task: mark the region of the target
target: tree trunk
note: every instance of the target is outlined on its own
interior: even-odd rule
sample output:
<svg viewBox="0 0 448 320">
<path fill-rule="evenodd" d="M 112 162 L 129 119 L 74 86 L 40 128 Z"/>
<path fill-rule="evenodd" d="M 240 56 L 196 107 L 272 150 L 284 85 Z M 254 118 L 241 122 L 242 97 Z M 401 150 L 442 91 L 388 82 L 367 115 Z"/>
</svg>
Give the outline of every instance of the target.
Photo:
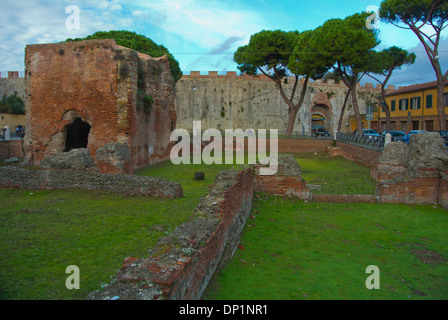
<svg viewBox="0 0 448 320">
<path fill-rule="evenodd" d="M 292 130 L 293 132 L 295 122 L 299 108 L 293 108 L 289 107 L 288 110 L 288 121 L 286 133 L 285 135 L 288 137 L 291 137 L 292 135 Z"/>
<path fill-rule="evenodd" d="M 302 91 L 300 95 L 299 101 L 295 105 L 293 102 L 294 97 L 298 81 L 298 77 L 296 76 L 294 87 L 292 94 L 290 98 L 287 97 L 285 91 L 284 93 L 283 87 L 281 83 L 281 78 L 274 82 L 276 82 L 281 94 L 282 99 L 287 103 L 288 107 L 288 116 L 289 114 L 287 129 L 285 135 L 288 137 L 292 136 L 292 133 L 297 115 L 298 111 L 303 103 L 308 85 L 309 80 L 309 76 L 306 76 L 305 80 L 302 87 Z"/>
<path fill-rule="evenodd" d="M 387 105 L 385 109 L 384 109 L 386 117 L 386 131 L 391 131 L 391 114 L 390 109 Z"/>
<path fill-rule="evenodd" d="M 443 77 L 438 77 L 437 92 L 437 108 L 440 127 L 440 130 L 445 131 L 447 130 L 446 117 L 445 113 L 444 98 L 444 94 L 445 78 Z"/>
<path fill-rule="evenodd" d="M 348 101 L 348 99 L 350 95 L 351 90 L 349 87 L 349 91 L 348 89 L 344 102 L 344 103 L 342 107 L 340 116 L 338 126 L 337 133 L 340 133 L 342 129 L 342 124 L 345 111 L 346 106 Z"/>
<path fill-rule="evenodd" d="M 357 133 L 358 135 L 362 135 L 363 133 L 362 128 L 363 130 L 362 119 L 359 110 L 359 106 L 357 98 L 356 85 L 355 83 L 355 85 L 351 87 L 351 92 L 353 108 L 357 125 Z"/>
<path fill-rule="evenodd" d="M 380 106 L 382 110 L 385 114 L 386 120 L 386 130 L 384 131 L 391 131 L 391 112 L 388 104 L 387 104 L 384 96 L 381 97 L 382 101 L 380 102 Z M 380 123 L 379 123 L 378 124 L 378 131 L 382 131 L 380 127 Z M 378 123 L 379 121 L 379 119 L 378 118 Z"/>
<path fill-rule="evenodd" d="M 437 108 L 440 127 L 440 130 L 444 131 L 447 130 L 446 117 L 444 109 L 444 86 L 448 76 L 448 72 L 443 74 L 439 58 L 438 59 L 439 53 L 439 44 L 441 32 L 444 27 L 442 29 L 436 30 L 437 32 L 432 36 L 436 36 L 435 41 L 430 43 L 434 44 L 432 48 L 424 39 L 425 33 L 421 31 L 422 30 L 414 25 L 416 24 L 407 24 L 410 28 L 416 35 L 419 39 L 423 46 L 429 58 L 431 64 L 436 74 L 437 80 Z"/>
</svg>

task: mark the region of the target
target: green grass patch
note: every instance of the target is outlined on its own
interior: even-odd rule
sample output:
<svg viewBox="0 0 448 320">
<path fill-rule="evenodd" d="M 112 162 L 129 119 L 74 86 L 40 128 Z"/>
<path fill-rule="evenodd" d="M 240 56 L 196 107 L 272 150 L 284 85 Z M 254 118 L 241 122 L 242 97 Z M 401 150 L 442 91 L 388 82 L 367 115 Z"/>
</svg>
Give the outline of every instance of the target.
<svg viewBox="0 0 448 320">
<path fill-rule="evenodd" d="M 253 202 L 252 215 L 256 218 L 249 218 L 241 239 L 242 246 L 218 277 L 212 288 L 208 290 L 206 298 L 216 300 L 241 300 L 350 299 L 448 299 L 448 211 L 438 207 L 397 205 L 305 203 L 297 200 L 262 195 Z M 380 268 L 380 290 L 368 290 L 365 285 L 368 275 L 365 270 L 371 264 Z"/>
<path fill-rule="evenodd" d="M 159 177 L 179 182 L 184 190 L 184 197 L 179 199 L 158 199 L 140 196 L 133 197 L 108 193 L 75 190 L 55 191 L 33 191 L 10 189 L 0 189 L 0 197 L 2 204 L 0 211 L 0 299 L 83 299 L 92 291 L 109 282 L 121 266 L 125 256 L 145 257 L 161 237 L 175 229 L 178 225 L 188 220 L 199 201 L 206 195 L 216 176 L 220 171 L 239 166 L 230 164 L 214 165 L 173 165 L 170 160 L 135 171 L 137 175 Z M 279 206 L 272 197 L 272 201 L 256 202 L 254 207 L 266 205 L 265 209 L 258 211 L 270 213 L 257 215 L 256 227 L 247 227 L 245 236 L 259 233 L 260 245 L 294 242 L 287 237 L 294 236 L 302 240 L 304 224 L 300 219 L 312 219 L 305 214 L 312 208 L 322 217 L 333 212 L 340 220 L 326 223 L 349 228 L 347 232 L 342 232 L 332 247 L 336 248 L 343 240 L 352 237 L 351 228 L 361 233 L 354 224 L 344 225 L 346 210 L 350 215 L 356 206 L 322 206 L 319 211 L 313 203 L 304 207 L 303 203 L 287 200 Z M 324 181 L 330 184 L 329 190 L 359 193 L 359 184 L 369 179 L 369 173 L 365 169 L 343 159 L 331 158 L 320 155 L 298 155 L 297 159 L 308 182 L 322 185 L 322 192 L 331 193 L 324 188 Z M 270 267 L 259 274 L 266 276 L 264 282 L 270 282 L 274 275 L 289 269 L 281 264 L 294 266 L 287 261 L 299 255 L 314 255 L 318 248 L 313 246 L 310 252 L 301 244 L 294 248 L 281 248 L 261 249 L 260 254 L 253 262 L 254 266 L 273 255 L 281 269 Z M 80 268 L 81 290 L 66 290 L 65 281 L 69 275 L 64 272 L 68 265 L 76 265 Z M 390 212 L 398 213 L 402 219 L 392 220 L 388 228 L 397 222 L 396 231 L 402 224 L 406 225 L 409 207 L 391 206 Z M 326 225 L 315 224 L 306 224 L 306 232 L 322 235 L 322 230 Z M 434 227 L 434 234 L 445 235 L 446 221 L 440 217 L 441 224 Z M 320 272 L 321 284 L 313 278 L 306 280 L 317 287 L 325 285 L 325 275 Z M 356 213 L 359 226 L 370 221 L 371 217 Z M 205 180 L 196 182 L 193 178 L 196 171 L 205 172 Z M 260 228 L 263 216 L 273 219 L 264 231 Z M 350 171 L 361 170 L 351 178 L 335 178 Z M 258 291 L 248 288 L 251 297 L 259 296 Z M 420 226 L 429 227 L 428 221 L 422 218 Z M 278 227 L 284 233 L 279 235 L 271 234 Z M 357 179 L 357 188 L 351 187 L 352 179 Z M 372 214 L 378 206 L 371 206 L 367 211 Z M 296 291 L 290 291 L 289 297 L 296 297 Z M 298 216 L 297 211 L 303 206 L 303 214 Z M 313 177 L 310 171 L 322 171 Z M 417 223 L 412 226 L 417 231 L 421 229 Z M 364 212 L 362 205 L 356 212 Z M 322 247 L 322 253 L 331 248 Z M 260 241 L 264 237 L 268 237 L 268 241 Z M 310 290 L 309 297 L 315 297 Z M 384 213 L 383 218 L 387 220 L 388 216 Z M 326 207 L 334 209 L 327 212 Z M 415 244 L 418 239 L 408 243 Z M 284 274 L 292 279 L 293 275 Z M 224 294 L 230 298 L 234 295 Z M 446 246 L 446 241 L 440 244 Z M 436 248 L 439 253 L 444 253 Z"/>
<path fill-rule="evenodd" d="M 188 220 L 201 198 L 207 194 L 209 185 L 213 184 L 216 174 L 230 166 L 185 165 L 175 166 L 168 161 L 139 170 L 138 175 L 160 177 L 180 183 L 184 191 L 184 197 L 177 199 L 159 199 L 141 196 L 134 197 L 96 192 L 75 190 L 55 191 L 32 191 L 12 189 L 0 189 L 0 197 L 2 204 L 0 211 L 0 299 L 57 299 L 83 299 L 91 292 L 97 289 L 103 284 L 109 283 L 111 277 L 115 275 L 126 257 L 145 257 L 161 237 L 172 231 L 179 225 Z M 69 265 L 77 265 L 80 270 L 80 290 L 66 290 L 65 281 L 69 275 L 64 272 Z M 205 180 L 201 181 L 192 180 L 196 171 L 205 171 Z"/>
<path fill-rule="evenodd" d="M 2 200 L 0 235 L 0 299 L 82 299 L 90 292 L 99 288 L 102 283 L 108 283 L 111 276 L 115 275 L 125 257 L 129 256 L 142 257 L 147 256 L 148 252 L 165 232 L 169 232 L 191 215 L 193 205 L 187 198 L 173 200 L 149 199 L 145 197 L 131 197 L 73 190 L 65 191 L 38 191 L 0 190 Z M 65 281 L 69 275 L 65 273 L 65 268 L 70 265 L 77 265 L 80 270 L 81 290 L 66 290 Z"/>
<path fill-rule="evenodd" d="M 303 177 L 309 184 L 322 186 L 320 190 L 312 190 L 311 193 L 334 194 L 354 194 L 371 195 L 375 194 L 375 181 L 370 175 L 370 169 L 362 166 L 340 157 L 331 157 L 326 154 L 318 153 L 320 154 L 296 154 L 295 157 L 301 168 Z"/>
</svg>

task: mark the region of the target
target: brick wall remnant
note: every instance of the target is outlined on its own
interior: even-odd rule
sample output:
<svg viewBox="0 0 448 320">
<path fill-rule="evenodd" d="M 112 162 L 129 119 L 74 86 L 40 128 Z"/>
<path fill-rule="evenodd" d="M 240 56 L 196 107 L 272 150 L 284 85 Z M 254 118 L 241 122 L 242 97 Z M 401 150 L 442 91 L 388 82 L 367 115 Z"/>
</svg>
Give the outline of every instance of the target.
<svg viewBox="0 0 448 320">
<path fill-rule="evenodd" d="M 447 198 L 446 194 L 447 186 L 446 172 L 448 171 L 448 151 L 444 145 L 444 142 L 438 133 L 424 132 L 412 136 L 409 146 L 400 142 L 394 142 L 387 145 L 378 160 L 378 163 L 374 171 L 375 178 L 377 182 L 377 194 L 381 199 L 381 203 L 431 204 L 440 204 L 447 208 Z"/>
<path fill-rule="evenodd" d="M 336 147 L 339 148 L 341 154 L 343 158 L 361 165 L 368 168 L 372 168 L 376 165 L 378 158 L 382 153 L 379 151 L 374 150 L 360 146 L 340 141 L 336 141 Z"/>
<path fill-rule="evenodd" d="M 25 50 L 26 124 L 27 131 L 24 147 L 30 165 L 38 166 L 44 158 L 76 148 L 87 148 L 98 167 L 103 173 L 132 173 L 135 169 L 168 159 L 172 144 L 169 139 L 171 131 L 175 128 L 176 121 L 175 100 L 175 82 L 171 75 L 167 56 L 155 58 L 118 45 L 111 38 L 102 40 L 89 40 L 47 44 L 28 45 Z M 104 148 L 110 150 L 108 143 L 126 144 L 130 155 L 129 159 L 110 158 L 104 154 Z M 117 148 L 115 155 L 121 155 Z"/>
<path fill-rule="evenodd" d="M 41 169 L 27 169 L 10 166 L 0 167 L 0 188 L 15 188 L 29 190 L 67 190 L 72 189 L 91 190 L 95 190 L 130 195 L 141 195 L 162 198 L 177 198 L 183 196 L 183 191 L 181 187 L 178 183 L 154 177 L 145 177 L 130 175 L 103 174 L 95 170 L 83 170 L 61 169 L 57 170 L 51 169 L 47 170 Z"/>
<path fill-rule="evenodd" d="M 305 182 L 302 177 L 301 168 L 292 154 L 278 154 L 278 169 L 275 175 L 259 175 L 259 169 L 260 165 L 255 165 L 255 189 L 258 191 L 270 194 L 282 196 L 291 196 L 303 199 L 308 199 L 310 194 Z"/>
<path fill-rule="evenodd" d="M 24 157 L 23 146 L 23 140 L 11 140 L 7 141 L 0 141 L 0 161 L 2 161 L 9 158 L 15 157 L 20 158 Z"/>
<path fill-rule="evenodd" d="M 251 210 L 254 187 L 253 169 L 249 168 L 240 171 L 232 169 L 221 172 L 216 178 L 207 195 L 197 206 L 190 221 L 182 224 L 171 234 L 161 239 L 153 249 L 150 256 L 142 258 L 127 257 L 124 261 L 123 266 L 117 275 L 105 289 L 92 292 L 87 299 L 102 300 L 117 296 L 122 300 L 195 300 L 200 299 L 214 273 L 218 271 L 233 255 L 239 243 L 239 238 Z"/>
</svg>

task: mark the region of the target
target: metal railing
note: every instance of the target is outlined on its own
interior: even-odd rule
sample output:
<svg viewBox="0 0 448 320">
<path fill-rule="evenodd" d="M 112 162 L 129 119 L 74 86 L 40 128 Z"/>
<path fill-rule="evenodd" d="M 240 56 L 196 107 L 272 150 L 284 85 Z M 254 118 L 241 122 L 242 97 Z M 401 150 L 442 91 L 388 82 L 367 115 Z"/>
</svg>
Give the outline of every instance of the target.
<svg viewBox="0 0 448 320">
<path fill-rule="evenodd" d="M 336 140 L 353 144 L 371 149 L 379 151 L 383 151 L 385 146 L 385 137 L 381 136 L 379 137 L 377 136 L 361 135 L 345 133 L 337 133 Z M 402 142 L 402 140 L 398 138 L 392 137 L 390 142 Z"/>
</svg>

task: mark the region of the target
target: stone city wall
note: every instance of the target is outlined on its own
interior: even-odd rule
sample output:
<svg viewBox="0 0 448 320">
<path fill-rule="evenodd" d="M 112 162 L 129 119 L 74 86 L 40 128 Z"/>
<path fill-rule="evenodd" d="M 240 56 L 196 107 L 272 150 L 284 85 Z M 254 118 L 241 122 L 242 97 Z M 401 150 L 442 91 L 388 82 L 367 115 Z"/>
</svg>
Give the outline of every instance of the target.
<svg viewBox="0 0 448 320">
<path fill-rule="evenodd" d="M 25 79 L 23 78 L 0 78 L 0 99 L 2 98 L 5 93 L 7 97 L 16 93 L 25 103 L 26 98 L 25 85 Z"/>
<path fill-rule="evenodd" d="M 278 129 L 280 134 L 285 133 L 288 117 L 287 106 L 281 97 L 275 83 L 264 76 L 251 77 L 247 75 L 237 76 L 235 72 L 229 72 L 225 75 L 220 75 L 216 72 L 210 72 L 207 76 L 192 71 L 190 75 L 184 75 L 176 85 L 177 92 L 176 97 L 177 128 L 192 129 L 193 121 L 202 121 L 202 128 L 231 129 Z M 325 112 L 325 128 L 334 134 L 337 129 L 337 124 L 348 88 L 342 83 L 337 83 L 333 80 L 324 81 L 319 80 L 309 83 L 304 102 L 299 111 L 294 130 L 294 134 L 310 134 L 312 127 L 312 114 Z M 377 97 L 380 92 L 380 87 L 368 84 L 358 86 L 358 95 L 361 114 L 365 114 L 366 105 L 377 102 Z M 343 132 L 350 130 L 350 122 L 349 118 L 353 113 L 350 100 L 345 111 Z M 284 87 L 287 95 L 291 93 L 293 86 L 294 78 L 290 77 Z M 301 83 L 299 83 L 297 97 L 301 89 Z"/>
</svg>

